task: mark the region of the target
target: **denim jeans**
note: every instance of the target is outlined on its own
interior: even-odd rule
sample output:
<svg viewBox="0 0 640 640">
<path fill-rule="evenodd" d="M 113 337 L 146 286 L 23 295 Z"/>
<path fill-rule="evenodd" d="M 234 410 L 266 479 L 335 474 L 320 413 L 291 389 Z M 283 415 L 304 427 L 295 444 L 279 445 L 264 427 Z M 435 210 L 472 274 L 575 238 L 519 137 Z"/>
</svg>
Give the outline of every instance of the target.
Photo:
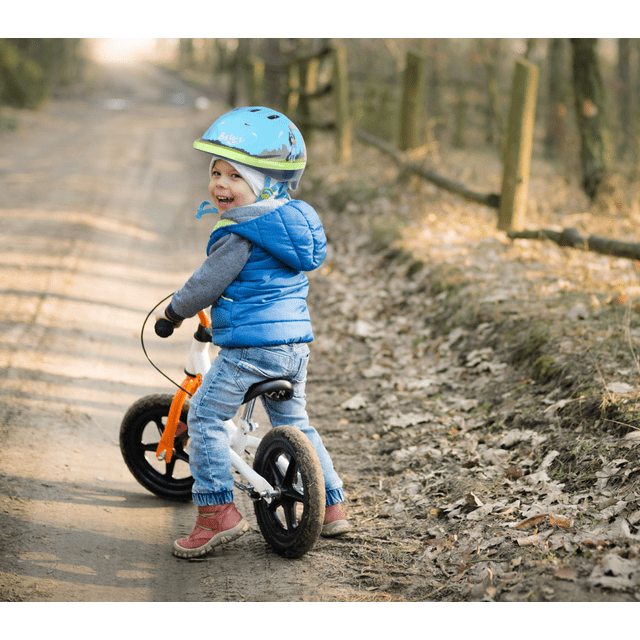
<svg viewBox="0 0 640 640">
<path fill-rule="evenodd" d="M 190 466 L 194 482 L 192 493 L 194 503 L 198 506 L 207 506 L 232 502 L 234 485 L 228 448 L 228 437 L 223 422 L 234 417 L 248 388 L 253 384 L 268 378 L 280 378 L 290 380 L 294 386 L 294 397 L 287 401 L 272 401 L 262 395 L 261 399 L 272 426 L 289 425 L 300 429 L 309 439 L 317 452 L 324 476 L 327 506 L 344 501 L 342 483 L 316 429 L 310 425 L 306 411 L 305 388 L 309 348 L 305 343 L 269 347 L 233 348 L 222 348 L 204 378 L 201 386 L 191 400 L 188 421 L 190 440 Z"/>
</svg>

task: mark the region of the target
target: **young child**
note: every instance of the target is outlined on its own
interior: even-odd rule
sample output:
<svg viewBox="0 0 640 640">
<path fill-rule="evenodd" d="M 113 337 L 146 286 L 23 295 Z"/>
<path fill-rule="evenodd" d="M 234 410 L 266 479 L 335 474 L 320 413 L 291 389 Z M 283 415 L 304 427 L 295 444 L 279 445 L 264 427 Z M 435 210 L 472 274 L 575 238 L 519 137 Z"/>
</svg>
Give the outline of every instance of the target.
<svg viewBox="0 0 640 640">
<path fill-rule="evenodd" d="M 268 378 L 284 378 L 294 383 L 294 397 L 288 401 L 275 402 L 261 398 L 272 426 L 287 425 L 297 427 L 309 438 L 319 457 L 324 476 L 326 495 L 326 513 L 322 531 L 323 536 L 337 536 L 351 529 L 343 506 L 344 496 L 341 481 L 317 431 L 309 423 L 305 407 L 306 370 L 313 333 L 307 306 L 308 280 L 304 272 L 317 268 L 326 257 L 326 238 L 319 217 L 306 202 L 290 199 L 287 189 L 295 190 L 306 165 L 306 150 L 300 131 L 285 115 L 261 106 L 235 109 L 216 120 L 194 147 L 211 155 L 209 191 L 213 202 L 203 201 L 195 217 L 211 212 L 222 215 L 211 234 L 204 263 L 174 296 L 161 315 L 177 325 L 211 305 L 213 343 L 221 349 L 192 400 L 188 418 L 190 441 L 190 465 L 194 482 L 192 495 L 199 512 L 191 535 L 174 542 L 174 555 L 186 558 L 204 555 L 217 545 L 234 540 L 250 528 L 234 505 L 227 432 L 222 423 L 235 415 L 250 385 Z"/>
</svg>

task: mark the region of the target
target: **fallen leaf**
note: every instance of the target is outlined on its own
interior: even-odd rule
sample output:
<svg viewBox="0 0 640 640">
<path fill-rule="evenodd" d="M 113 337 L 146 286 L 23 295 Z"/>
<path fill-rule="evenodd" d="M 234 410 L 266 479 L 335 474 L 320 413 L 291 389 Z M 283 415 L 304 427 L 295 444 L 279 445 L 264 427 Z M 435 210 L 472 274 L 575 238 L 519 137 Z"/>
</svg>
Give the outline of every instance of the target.
<svg viewBox="0 0 640 640">
<path fill-rule="evenodd" d="M 500 545 L 505 542 L 505 537 L 494 537 L 479 544 L 479 549 L 483 551 L 489 548 L 495 547 Z"/>
<path fill-rule="evenodd" d="M 517 539 L 518 546 L 534 546 L 542 542 L 543 544 L 551 533 L 551 529 L 550 531 L 535 534 L 525 538 L 521 538 Z"/>
<path fill-rule="evenodd" d="M 420 390 L 428 387 L 434 385 L 434 380 L 426 378 L 424 379 L 414 379 L 406 381 L 406 390 Z"/>
<path fill-rule="evenodd" d="M 632 392 L 634 389 L 634 387 L 624 382 L 611 382 L 606 385 L 606 389 L 611 393 L 623 394 Z"/>
<path fill-rule="evenodd" d="M 577 580 L 577 572 L 575 568 L 571 567 L 562 566 L 557 569 L 554 575 L 554 577 L 559 579 L 573 581 Z"/>
<path fill-rule="evenodd" d="M 637 569 L 637 563 L 633 560 L 626 559 L 621 557 L 615 553 L 607 553 L 602 559 L 601 563 L 594 568 L 588 580 L 589 583 L 595 586 L 602 586 L 608 588 L 620 590 L 628 589 L 633 587 L 636 581 Z"/>
<path fill-rule="evenodd" d="M 540 470 L 547 470 L 555 458 L 559 455 L 559 452 L 554 450 L 549 452 L 544 458 L 540 465 Z"/>
<path fill-rule="evenodd" d="M 483 506 L 484 503 L 473 493 L 468 493 L 465 498 L 465 505 L 475 509 L 475 508 Z"/>
<path fill-rule="evenodd" d="M 558 526 L 563 528 L 570 529 L 572 525 L 572 519 L 550 513 L 549 516 L 550 524 L 553 526 Z"/>
<path fill-rule="evenodd" d="M 590 314 L 586 306 L 582 303 L 577 303 L 572 309 L 568 311 L 566 315 L 569 320 L 576 321 L 582 319 L 586 319 L 590 317 Z"/>
<path fill-rule="evenodd" d="M 520 442 L 525 442 L 531 439 L 535 434 L 535 432 L 528 430 L 513 429 L 508 432 L 498 440 L 498 446 L 502 448 L 508 449 L 513 447 Z"/>
<path fill-rule="evenodd" d="M 536 526 L 546 518 L 548 514 L 544 513 L 533 516 L 529 517 L 513 527 L 515 529 L 524 529 L 531 528 Z"/>
<path fill-rule="evenodd" d="M 355 322 L 351 329 L 352 335 L 362 338 L 371 337 L 375 335 L 376 329 L 372 324 L 362 320 L 360 320 Z"/>
<path fill-rule="evenodd" d="M 481 452 L 481 456 L 482 460 L 490 465 L 502 466 L 506 464 L 510 456 L 510 452 L 506 450 L 494 448 L 492 448 Z"/>
<path fill-rule="evenodd" d="M 340 405 L 342 409 L 349 410 L 357 410 L 367 406 L 367 402 L 365 398 L 361 394 L 357 394 L 348 400 L 344 402 Z"/>
<path fill-rule="evenodd" d="M 422 423 L 428 422 L 433 419 L 432 413 L 424 413 L 420 414 L 414 413 L 408 413 L 403 415 L 392 417 L 387 421 L 387 426 L 394 427 L 404 428 Z"/>
<path fill-rule="evenodd" d="M 511 465 L 507 469 L 505 473 L 505 477 L 509 479 L 516 480 L 522 477 L 523 476 L 523 472 L 517 469 L 515 466 Z"/>
<path fill-rule="evenodd" d="M 390 370 L 388 367 L 384 367 L 380 365 L 373 365 L 367 369 L 363 370 L 362 373 L 363 377 L 368 378 L 374 378 L 381 377 L 386 374 L 389 374 Z"/>
<path fill-rule="evenodd" d="M 559 409 L 561 409 L 568 404 L 575 401 L 571 399 L 563 399 L 552 404 L 544 410 L 544 414 L 549 413 L 555 414 Z"/>
</svg>

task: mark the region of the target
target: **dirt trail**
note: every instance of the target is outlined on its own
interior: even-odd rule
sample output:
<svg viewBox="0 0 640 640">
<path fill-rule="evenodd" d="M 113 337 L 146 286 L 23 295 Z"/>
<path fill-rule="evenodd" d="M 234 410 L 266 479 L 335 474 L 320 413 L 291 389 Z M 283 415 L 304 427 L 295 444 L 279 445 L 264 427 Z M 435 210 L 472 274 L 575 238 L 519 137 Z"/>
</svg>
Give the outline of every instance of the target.
<svg viewBox="0 0 640 640">
<path fill-rule="evenodd" d="M 21 114 L 22 130 L 0 138 L 0 216 L 2 220 L 0 274 L 0 431 L 4 455 L 0 472 L 0 601 L 248 601 L 348 599 L 315 569 L 320 557 L 312 554 L 299 562 L 287 562 L 271 552 L 256 528 L 251 505 L 241 501 L 241 508 L 253 525 L 251 534 L 200 562 L 182 562 L 171 555 L 171 541 L 191 530 L 194 507 L 162 501 L 140 488 L 125 467 L 118 448 L 118 428 L 125 410 L 140 396 L 172 389 L 145 361 L 138 338 L 142 320 L 154 304 L 179 286 L 202 261 L 210 226 L 206 220 L 199 224 L 192 215 L 206 195 L 205 157 L 193 151 L 191 143 L 226 107 L 214 97 L 206 112 L 193 107 L 197 92 L 151 66 L 102 68 L 92 94 L 54 100 L 42 112 Z M 158 365 L 175 379 L 180 379 L 191 332 L 185 329 L 178 339 L 162 342 L 151 336 L 149 349 Z"/>
<path fill-rule="evenodd" d="M 0 475 L 0 601 L 320 601 L 636 601 L 640 599 L 640 455 L 634 433 L 618 433 L 612 425 L 635 421 L 640 412 L 636 355 L 639 329 L 616 300 L 640 297 L 636 276 L 627 263 L 529 243 L 511 244 L 495 230 L 494 213 L 426 187 L 420 194 L 395 183 L 387 161 L 372 149 L 358 149 L 358 161 L 347 169 L 332 165 L 333 140 L 318 135 L 300 196 L 312 202 L 323 219 L 329 242 L 327 262 L 310 275 L 314 340 L 307 391 L 309 412 L 344 480 L 354 532 L 344 538 L 320 541 L 302 560 L 286 561 L 272 552 L 258 532 L 251 505 L 239 495 L 239 507 L 252 524 L 252 533 L 198 561 L 186 562 L 171 556 L 171 540 L 191 531 L 194 507 L 162 501 L 141 488 L 126 469 L 118 447 L 118 427 L 127 408 L 141 396 L 173 389 L 145 360 L 138 338 L 145 313 L 186 279 L 202 260 L 211 223 L 192 216 L 206 194 L 206 157 L 193 151 L 191 142 L 227 107 L 213 95 L 207 111 L 194 108 L 195 91 L 152 66 L 102 68 L 91 95 L 60 98 L 38 113 L 21 113 L 22 129 L 0 136 L 0 437 L 4 447 Z M 534 176 L 531 193 L 541 216 L 583 210 L 584 202 L 556 171 L 541 167 Z M 174 379 L 180 379 L 192 329 L 188 325 L 169 341 L 148 337 L 154 361 Z M 618 391 L 601 390 L 609 405 L 588 411 L 568 397 L 559 373 L 579 366 L 584 386 L 600 388 L 602 371 Z M 471 151 L 451 164 L 475 173 L 479 183 L 500 182 L 499 170 Z M 512 357 L 534 345 L 528 360 L 554 364 L 537 376 Z M 395 624 L 394 617 L 374 618 L 370 609 L 366 619 L 353 618 L 357 626 Z M 622 238 L 625 223 L 638 228 L 633 217 L 617 220 Z M 402 234 L 405 252 L 391 241 Z M 595 352 L 598 371 L 587 369 Z"/>
</svg>

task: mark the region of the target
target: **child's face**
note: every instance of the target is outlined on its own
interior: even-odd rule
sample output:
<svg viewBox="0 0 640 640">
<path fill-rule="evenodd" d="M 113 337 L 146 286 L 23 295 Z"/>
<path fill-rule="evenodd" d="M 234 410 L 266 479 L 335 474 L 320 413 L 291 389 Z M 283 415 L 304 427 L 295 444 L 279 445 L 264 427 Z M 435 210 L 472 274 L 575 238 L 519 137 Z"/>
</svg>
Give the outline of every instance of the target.
<svg viewBox="0 0 640 640">
<path fill-rule="evenodd" d="M 242 177 L 229 163 L 218 159 L 214 164 L 209 185 L 209 192 L 213 199 L 214 206 L 222 213 L 234 208 L 254 203 L 256 201 L 256 197 L 249 185 Z"/>
</svg>

